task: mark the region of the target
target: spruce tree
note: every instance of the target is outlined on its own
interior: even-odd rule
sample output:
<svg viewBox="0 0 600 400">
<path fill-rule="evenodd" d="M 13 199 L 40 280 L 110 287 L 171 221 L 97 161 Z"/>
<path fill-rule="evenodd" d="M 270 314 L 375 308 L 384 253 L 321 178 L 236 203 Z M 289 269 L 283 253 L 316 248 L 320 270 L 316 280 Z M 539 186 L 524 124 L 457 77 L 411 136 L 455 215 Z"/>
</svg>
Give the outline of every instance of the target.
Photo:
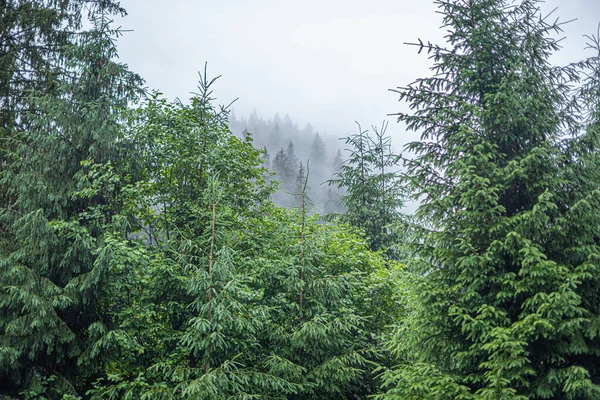
<svg viewBox="0 0 600 400">
<path fill-rule="evenodd" d="M 364 130 L 359 126 L 358 133 L 345 138 L 350 153 L 333 179 L 329 180 L 327 184 L 336 186 L 344 193 L 340 196 L 345 212 L 339 216 L 340 220 L 362 229 L 370 240 L 372 250 L 387 250 L 389 257 L 397 257 L 399 253 L 393 248 L 398 244 L 399 238 L 398 233 L 392 230 L 391 226 L 402 222 L 402 215 L 400 210 L 404 203 L 405 191 L 398 174 L 397 165 L 398 157 L 391 152 L 391 139 L 385 134 L 387 125 L 384 123 L 380 129 L 373 126 L 374 138 L 368 130 Z"/>
<path fill-rule="evenodd" d="M 318 131 L 315 135 L 310 148 L 310 159 L 313 160 L 316 165 L 324 165 L 327 159 L 327 153 L 326 149 L 325 144 L 319 134 Z"/>
<path fill-rule="evenodd" d="M 517 2 L 481 0 L 462 2 L 437 0 L 447 33 L 447 47 L 420 42 L 416 45 L 431 54 L 434 74 L 398 90 L 401 99 L 408 102 L 413 112 L 397 114 L 409 129 L 421 132 L 421 140 L 408 144 L 415 158 L 407 160 L 407 177 L 414 194 L 423 202 L 416 214 L 423 224 L 421 239 L 415 245 L 418 256 L 411 264 L 413 301 L 410 318 L 400 328 L 392 346 L 399 358 L 399 365 L 384 375 L 385 399 L 594 399 L 600 397 L 600 344 L 598 337 L 600 270 L 600 193 L 598 189 L 598 125 L 599 51 L 597 39 L 593 47 L 595 54 L 587 61 L 563 67 L 552 66 L 549 59 L 560 47 L 553 35 L 561 32 L 560 24 L 542 16 L 539 0 Z M 588 75 L 582 91 L 574 85 Z"/>
<path fill-rule="evenodd" d="M 286 158 L 288 166 L 286 167 L 288 181 L 292 182 L 295 177 L 296 168 L 299 164 L 299 161 L 295 153 L 295 148 L 294 143 L 290 140 L 286 149 Z"/>
<path fill-rule="evenodd" d="M 287 179 L 291 176 L 293 170 L 288 159 L 286 151 L 282 147 L 276 154 L 272 165 L 274 172 L 276 172 L 278 176 L 280 181 L 287 183 Z"/>
<path fill-rule="evenodd" d="M 282 133 L 279 125 L 276 121 L 274 128 L 270 133 L 267 142 L 271 147 L 277 148 L 282 142 Z"/>
<path fill-rule="evenodd" d="M 118 148 L 120 120 L 124 109 L 140 95 L 140 79 L 116 61 L 115 39 L 121 33 L 111 27 L 109 16 L 125 13 L 116 3 L 104 2 L 88 6 L 91 29 L 78 32 L 81 8 L 61 9 L 67 4 L 31 2 L 32 33 L 41 25 L 73 31 L 59 35 L 63 39 L 54 44 L 60 49 L 59 69 L 52 79 L 52 88 L 31 85 L 29 91 L 13 93 L 19 104 L 19 119 L 26 122 L 26 129 L 14 132 L 4 148 L 7 161 L 0 177 L 7 198 L 0 211 L 3 233 L 0 245 L 0 394 L 34 396 L 44 393 L 54 398 L 85 393 L 90 379 L 103 361 L 103 355 L 92 351 L 98 330 L 105 322 L 103 293 L 109 275 L 103 256 L 108 234 L 125 234 L 116 218 L 120 205 L 114 202 L 114 195 L 120 185 L 112 171 L 122 158 Z M 52 19 L 44 22 L 44 15 Z M 57 15 L 65 19 L 57 22 Z"/>
<path fill-rule="evenodd" d="M 257 365 L 258 332 L 265 323 L 265 307 L 257 303 L 261 289 L 249 286 L 254 274 L 243 269 L 244 257 L 236 248 L 240 245 L 245 220 L 261 211 L 261 206 L 274 189 L 262 164 L 261 151 L 253 147 L 251 140 L 236 137 L 227 126 L 227 108 L 216 107 L 211 96 L 214 80 L 207 79 L 205 71 L 200 77 L 199 93 L 186 106 L 178 101 L 170 103 L 156 94 L 142 107 L 132 111 L 126 125 L 123 145 L 132 151 L 128 166 L 133 181 L 122 192 L 128 207 L 122 214 L 133 213 L 139 229 L 137 234 L 145 245 L 142 249 L 129 238 L 125 241 L 131 250 L 111 259 L 111 266 L 126 272 L 109 282 L 115 301 L 109 301 L 109 314 L 112 324 L 108 325 L 101 341 L 103 351 L 110 355 L 112 362 L 106 364 L 90 395 L 94 398 L 195 398 L 202 399 L 240 398 L 256 396 L 266 390 L 286 392 L 293 386 L 279 379 L 265 376 Z"/>
<path fill-rule="evenodd" d="M 366 244 L 344 227 L 329 226 L 317 223 L 317 216 L 309 217 L 306 195 L 307 176 L 298 195 L 300 202 L 297 211 L 274 210 L 254 222 L 263 234 L 258 239 L 263 246 L 254 250 L 253 265 L 260 266 L 259 287 L 264 289 L 262 302 L 271 312 L 261 339 L 265 372 L 295 386 L 293 392 L 285 395 L 286 399 L 321 399 L 358 398 L 374 389 L 362 385 L 362 380 L 368 375 L 369 359 L 375 350 L 364 327 L 368 317 L 357 305 L 361 277 L 382 260 L 367 250 Z M 283 392 L 266 392 L 271 397 L 281 396 Z M 275 226 L 272 217 L 279 217 Z"/>
</svg>

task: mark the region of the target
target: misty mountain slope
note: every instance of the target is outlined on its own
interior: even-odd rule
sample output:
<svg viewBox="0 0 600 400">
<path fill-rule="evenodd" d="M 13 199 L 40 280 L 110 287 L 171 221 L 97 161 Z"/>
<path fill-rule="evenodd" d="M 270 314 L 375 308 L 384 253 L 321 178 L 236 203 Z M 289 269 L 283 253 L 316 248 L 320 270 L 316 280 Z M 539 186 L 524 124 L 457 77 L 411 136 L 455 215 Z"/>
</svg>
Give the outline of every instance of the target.
<svg viewBox="0 0 600 400">
<path fill-rule="evenodd" d="M 307 193 L 312 203 L 313 211 L 323 214 L 343 212 L 340 199 L 340 190 L 334 186 L 329 186 L 326 182 L 334 177 L 341 167 L 344 157 L 343 142 L 336 136 L 317 132 L 310 123 L 301 129 L 287 114 L 282 118 L 277 114 L 271 119 L 262 119 L 255 110 L 248 118 L 238 118 L 233 111 L 229 119 L 230 128 L 237 136 L 242 137 L 250 133 L 256 148 L 265 150 L 264 159 L 265 166 L 275 174 L 274 178 L 280 182 L 280 188 L 273 198 L 275 203 L 284 207 L 294 207 L 298 205 L 299 201 L 297 194 L 308 173 L 308 188 Z"/>
</svg>

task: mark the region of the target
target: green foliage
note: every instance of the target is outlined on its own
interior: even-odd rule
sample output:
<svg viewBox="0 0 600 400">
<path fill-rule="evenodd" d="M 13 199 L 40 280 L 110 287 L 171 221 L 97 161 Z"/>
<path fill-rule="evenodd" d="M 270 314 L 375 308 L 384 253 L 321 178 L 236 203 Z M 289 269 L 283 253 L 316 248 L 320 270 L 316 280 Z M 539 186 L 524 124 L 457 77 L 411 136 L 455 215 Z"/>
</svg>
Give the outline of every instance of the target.
<svg viewBox="0 0 600 400">
<path fill-rule="evenodd" d="M 20 10 L 14 9 L 7 12 L 24 12 L 19 18 L 31 17 L 32 31 L 42 41 L 60 36 L 58 55 L 44 50 L 41 41 L 39 53 L 23 55 L 53 68 L 52 89 L 38 86 L 35 74 L 28 77 L 35 81 L 32 85 L 10 87 L 18 92 L 10 99 L 18 102 L 18 119 L 26 124 L 6 137 L 0 183 L 3 189 L 0 219 L 3 233 L 0 246 L 0 393 L 13 396 L 20 393 L 31 398 L 82 394 L 86 388 L 86 381 L 103 361 L 102 355 L 91 351 L 95 324 L 104 324 L 103 294 L 109 276 L 102 255 L 107 245 L 107 235 L 120 235 L 123 221 L 116 216 L 121 205 L 114 196 L 121 184 L 119 176 L 112 171 L 113 162 L 118 162 L 118 124 L 124 107 L 139 96 L 140 79 L 124 66 L 113 61 L 116 56 L 114 40 L 120 33 L 111 28 L 108 17 L 123 10 L 109 1 L 89 7 L 91 29 L 67 35 L 62 29 L 78 29 L 82 4 L 65 2 L 63 12 L 55 2 L 35 2 Z"/>
<path fill-rule="evenodd" d="M 596 55 L 582 63 L 554 68 L 547 59 L 560 47 L 551 34 L 560 31 L 560 26 L 540 17 L 539 1 L 530 0 L 512 4 L 506 1 L 479 0 L 470 2 L 438 1 L 448 34 L 449 49 L 419 42 L 419 50 L 427 49 L 435 63 L 432 75 L 397 91 L 414 111 L 397 115 L 410 129 L 422 132 L 421 140 L 407 145 L 416 157 L 406 161 L 408 182 L 415 197 L 424 201 L 416 214 L 423 221 L 422 238 L 414 245 L 418 256 L 409 264 L 413 275 L 409 281 L 412 300 L 407 320 L 400 326 L 391 346 L 398 359 L 398 366 L 382 374 L 387 393 L 376 398 L 481 399 L 591 399 L 600 396 L 598 357 L 598 300 L 600 216 L 597 177 L 598 45 L 593 46 Z M 588 75 L 581 89 L 574 85 Z"/>
<path fill-rule="evenodd" d="M 120 191 L 121 215 L 139 227 L 138 237 L 114 239 L 107 261 L 113 273 L 106 300 L 111 323 L 97 328 L 96 349 L 109 357 L 102 375 L 87 394 L 92 398 L 203 398 L 207 399 L 234 398 L 321 399 L 368 395 L 377 389 L 370 371 L 379 361 L 384 328 L 400 313 L 394 286 L 386 280 L 387 265 L 380 255 L 370 252 L 365 242 L 348 227 L 318 224 L 318 217 L 307 217 L 306 176 L 300 190 L 300 211 L 285 211 L 266 201 L 274 189 L 262 164 L 262 153 L 252 147 L 251 139 L 241 140 L 232 135 L 225 123 L 227 110 L 214 108 L 209 95 L 212 82 L 201 76 L 200 92 L 188 106 L 154 97 L 132 114 L 123 145 L 134 154 L 123 168 L 131 173 L 130 183 Z M 375 317 L 371 317 L 373 303 L 378 305 Z"/>
<path fill-rule="evenodd" d="M 248 260 L 248 270 L 258 271 L 257 284 L 263 291 L 262 301 L 270 310 L 269 319 L 261 340 L 262 358 L 269 373 L 297 385 L 295 391 L 284 398 L 293 399 L 325 399 L 351 395 L 367 394 L 375 388 L 361 385 L 368 379 L 379 341 L 372 337 L 367 329 L 375 327 L 369 317 L 370 310 L 361 307 L 360 287 L 367 281 L 369 274 L 384 263 L 378 255 L 369 252 L 365 242 L 347 228 L 317 224 L 318 217 L 306 218 L 301 207 L 299 212 L 271 209 L 268 214 L 249 222 L 260 234 L 251 238 L 255 246 Z M 372 301 L 382 303 L 383 297 L 374 296 Z"/>
<path fill-rule="evenodd" d="M 385 122 L 380 129 L 373 127 L 374 137 L 370 134 L 368 130 L 364 130 L 358 125 L 359 132 L 346 138 L 346 144 L 350 146 L 348 159 L 344 161 L 334 179 L 328 181 L 328 185 L 335 185 L 344 191 L 341 199 L 345 212 L 339 216 L 341 221 L 348 223 L 363 230 L 369 239 L 373 251 L 385 250 L 390 258 L 397 258 L 400 254 L 396 247 L 400 240 L 400 235 L 390 228 L 403 220 L 400 210 L 404 203 L 405 189 L 400 182 L 398 172 L 393 170 L 398 168 L 397 162 L 399 157 L 391 153 L 391 138 L 385 134 L 387 126 Z"/>
</svg>

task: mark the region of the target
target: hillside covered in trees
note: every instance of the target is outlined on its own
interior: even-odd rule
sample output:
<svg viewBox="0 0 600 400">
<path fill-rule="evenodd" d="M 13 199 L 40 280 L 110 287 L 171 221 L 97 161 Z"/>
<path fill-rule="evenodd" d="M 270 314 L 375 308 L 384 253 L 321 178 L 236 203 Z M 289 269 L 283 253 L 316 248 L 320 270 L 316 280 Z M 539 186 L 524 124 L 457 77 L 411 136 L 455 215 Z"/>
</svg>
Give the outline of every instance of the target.
<svg viewBox="0 0 600 400">
<path fill-rule="evenodd" d="M 414 49 L 433 61 L 432 73 L 395 91 L 409 107 L 396 118 L 421 138 L 406 145 L 404 157 L 394 153 L 385 125 L 350 132 L 336 147 L 329 136 L 295 126 L 289 117 L 265 121 L 254 115 L 242 120 L 212 99 L 220 81 L 203 68 L 196 92 L 187 101 L 169 100 L 159 92 L 145 89 L 143 79 L 117 60 L 119 32 L 111 20 L 126 12 L 113 0 L 7 0 L 0 11 L 0 399 L 299 399 L 452 400 L 599 399 L 600 387 L 600 37 L 587 36 L 589 58 L 559 67 L 549 61 L 559 50 L 560 23 L 542 15 L 537 1 L 437 0 L 447 41 L 438 45 L 418 39 Z M 411 199 L 421 203 L 415 215 L 402 214 L 403 203 Z"/>
<path fill-rule="evenodd" d="M 288 115 L 282 118 L 277 114 L 272 119 L 264 120 L 254 111 L 247 119 L 243 118 L 238 119 L 233 111 L 229 117 L 229 127 L 238 137 L 244 138 L 250 134 L 254 146 L 263 150 L 263 165 L 270 171 L 274 173 L 273 179 L 280 183 L 279 190 L 273 195 L 273 201 L 277 204 L 284 207 L 292 207 L 298 205 L 297 193 L 300 182 L 304 183 L 304 178 L 308 175 L 307 190 L 307 195 L 311 202 L 312 209 L 321 213 L 343 213 L 343 205 L 341 199 L 342 192 L 339 187 L 328 185 L 327 181 L 334 179 L 341 170 L 345 150 L 339 137 L 320 133 L 309 124 L 301 129 L 292 120 Z"/>
</svg>

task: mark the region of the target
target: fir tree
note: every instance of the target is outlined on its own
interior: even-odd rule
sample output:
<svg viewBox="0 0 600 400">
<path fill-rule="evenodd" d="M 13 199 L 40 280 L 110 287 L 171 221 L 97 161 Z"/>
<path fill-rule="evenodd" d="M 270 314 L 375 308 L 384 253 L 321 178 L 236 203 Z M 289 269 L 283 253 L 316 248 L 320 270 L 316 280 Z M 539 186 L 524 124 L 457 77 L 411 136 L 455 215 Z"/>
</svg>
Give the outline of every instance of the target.
<svg viewBox="0 0 600 400">
<path fill-rule="evenodd" d="M 262 164 L 260 151 L 249 141 L 238 138 L 227 128 L 227 107 L 215 108 L 210 97 L 214 80 L 208 80 L 206 70 L 200 77 L 199 93 L 187 105 L 177 102 L 170 103 L 155 95 L 143 106 L 131 112 L 124 141 L 135 144 L 129 168 L 135 180 L 126 189 L 128 212 L 133 214 L 141 227 L 140 235 L 147 236 L 144 250 L 129 244 L 131 251 L 112 258 L 111 267 L 124 269 L 125 283 L 115 276 L 110 283 L 113 296 L 108 298 L 108 314 L 114 322 L 106 328 L 101 341 L 103 351 L 111 356 L 93 390 L 89 392 L 93 398 L 140 398 L 157 399 L 182 397 L 208 399 L 253 397 L 267 390 L 286 393 L 294 386 L 276 378 L 264 375 L 257 360 L 258 334 L 265 323 L 265 308 L 257 303 L 261 289 L 251 287 L 252 275 L 243 269 L 244 258 L 237 250 L 246 218 L 261 213 L 261 206 L 274 189 Z"/>
<path fill-rule="evenodd" d="M 281 131 L 278 123 L 275 123 L 274 127 L 270 134 L 268 138 L 267 143 L 271 148 L 275 148 L 279 147 L 282 142 L 282 133 Z"/>
<path fill-rule="evenodd" d="M 114 217 L 122 206 L 114 200 L 120 186 L 118 175 L 112 171 L 124 158 L 118 147 L 120 122 L 125 108 L 140 95 L 140 79 L 114 60 L 116 56 L 114 41 L 120 32 L 110 27 L 109 15 L 125 13 L 116 3 L 104 2 L 89 6 L 91 30 L 69 34 L 66 43 L 58 41 L 62 49 L 61 73 L 55 76 L 52 89 L 33 87 L 32 92 L 19 94 L 28 129 L 13 136 L 5 154 L 9 160 L 0 178 L 9 200 L 1 207 L 1 219 L 5 228 L 0 247 L 0 393 L 10 395 L 35 396 L 44 392 L 54 396 L 83 394 L 91 386 L 89 380 L 104 360 L 104 353 L 92 350 L 105 322 L 104 291 L 109 275 L 105 257 L 110 235 L 123 235 L 123 222 Z M 45 14 L 40 3 L 33 4 L 41 25 L 45 15 L 55 18 L 57 14 L 66 19 L 59 22 L 46 21 L 49 25 L 76 29 L 80 23 L 77 14 L 61 13 L 60 5 L 51 2 Z"/>
<path fill-rule="evenodd" d="M 261 287 L 265 288 L 263 302 L 272 311 L 262 341 L 261 348 L 268 349 L 264 362 L 268 374 L 296 385 L 294 392 L 287 395 L 285 399 L 334 399 L 360 395 L 373 389 L 361 385 L 361 380 L 367 375 L 368 361 L 374 350 L 364 326 L 367 319 L 365 315 L 361 314 L 353 299 L 359 284 L 356 278 L 374 264 L 351 257 L 347 259 L 337 246 L 349 246 L 363 256 L 367 254 L 365 244 L 341 229 L 316 223 L 316 217 L 309 219 L 306 192 L 307 177 L 300 189 L 298 215 L 289 214 L 275 229 L 267 233 L 269 240 L 261 249 L 261 254 L 276 256 L 269 261 L 265 260 Z M 267 227 L 273 223 L 266 221 Z"/>
<path fill-rule="evenodd" d="M 388 393 L 379 397 L 393 399 L 591 399 L 600 397 L 600 344 L 597 337 L 600 277 L 600 225 L 597 152 L 599 47 L 593 44 L 595 56 L 584 62 L 564 67 L 552 67 L 548 58 L 560 48 L 552 34 L 560 31 L 560 25 L 541 16 L 540 1 L 528 0 L 513 4 L 507 1 L 478 0 L 469 2 L 438 1 L 448 33 L 448 48 L 420 42 L 418 48 L 432 53 L 434 74 L 397 91 L 414 112 L 398 114 L 400 121 L 421 134 L 421 140 L 407 145 L 416 157 L 407 161 L 407 176 L 416 197 L 424 200 L 416 215 L 424 221 L 423 238 L 415 245 L 419 255 L 411 264 L 413 275 L 411 283 L 415 300 L 410 318 L 399 330 L 393 346 L 401 363 L 383 377 Z M 572 86 L 584 76 L 590 77 L 582 92 Z"/>
<path fill-rule="evenodd" d="M 309 176 L 308 165 L 308 160 L 307 163 L 307 167 L 305 170 L 303 163 L 300 161 L 295 180 L 294 198 L 293 207 L 302 207 L 302 200 L 306 203 L 303 205 L 307 208 L 311 201 L 307 195 L 310 188 L 308 185 L 307 177 Z"/>
<path fill-rule="evenodd" d="M 300 162 L 299 165 L 298 171 L 296 177 L 296 183 L 299 189 L 303 186 L 306 179 L 306 173 L 302 162 Z"/>
<path fill-rule="evenodd" d="M 329 180 L 327 184 L 337 186 L 343 193 L 341 200 L 345 213 L 339 216 L 340 220 L 362 229 L 369 239 L 373 250 L 387 250 L 389 257 L 398 257 L 397 251 L 393 248 L 397 245 L 399 238 L 398 233 L 391 230 L 391 226 L 402 221 L 401 209 L 405 192 L 395 168 L 398 157 L 392 154 L 390 146 L 391 139 L 385 135 L 386 127 L 385 122 L 380 130 L 374 126 L 375 137 L 371 136 L 368 130 L 364 130 L 359 126 L 359 132 L 346 138 L 346 143 L 351 146 L 348 150 L 350 154 L 348 159 L 344 161 L 340 170 L 334 179 Z"/>
</svg>

